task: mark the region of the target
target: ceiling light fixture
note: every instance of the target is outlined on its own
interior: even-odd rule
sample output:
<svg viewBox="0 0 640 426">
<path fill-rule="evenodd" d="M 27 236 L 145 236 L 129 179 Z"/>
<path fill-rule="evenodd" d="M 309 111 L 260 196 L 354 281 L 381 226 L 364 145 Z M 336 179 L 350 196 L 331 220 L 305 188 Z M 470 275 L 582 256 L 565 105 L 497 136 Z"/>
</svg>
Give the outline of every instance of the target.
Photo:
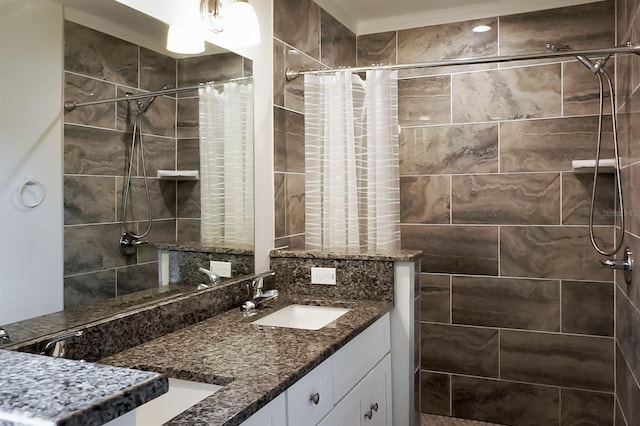
<svg viewBox="0 0 640 426">
<path fill-rule="evenodd" d="M 490 31 L 492 29 L 491 26 L 485 25 L 478 25 L 471 30 L 476 33 L 481 33 Z"/>
<path fill-rule="evenodd" d="M 182 54 L 196 54 L 204 52 L 205 48 L 205 44 L 204 39 L 199 31 L 195 31 L 191 28 L 180 25 L 170 25 L 168 31 L 166 49 L 172 52 Z"/>
<path fill-rule="evenodd" d="M 240 46 L 248 46 L 255 45 L 260 43 L 260 33 L 259 24 L 256 12 L 247 0 L 200 0 L 200 13 L 203 21 L 207 29 L 216 33 L 224 33 L 226 38 Z"/>
</svg>

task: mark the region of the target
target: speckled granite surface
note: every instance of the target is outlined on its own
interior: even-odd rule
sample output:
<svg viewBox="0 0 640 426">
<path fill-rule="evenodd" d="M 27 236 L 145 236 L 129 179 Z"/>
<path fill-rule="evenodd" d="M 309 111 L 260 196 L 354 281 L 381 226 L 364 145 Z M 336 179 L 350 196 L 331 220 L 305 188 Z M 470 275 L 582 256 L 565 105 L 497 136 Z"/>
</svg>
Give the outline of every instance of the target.
<svg viewBox="0 0 640 426">
<path fill-rule="evenodd" d="M 168 391 L 168 379 L 160 374 L 36 355 L 0 350 L 0 365 L 2 369 L 0 376 L 0 425 L 37 424 L 76 425 L 103 424 Z"/>
<path fill-rule="evenodd" d="M 231 247 L 219 246 L 214 246 L 192 242 L 185 242 L 187 243 L 171 244 L 156 244 L 156 248 L 160 250 L 187 251 L 193 251 L 224 254 L 234 254 L 250 256 L 254 256 L 254 250 L 252 246 L 244 247 L 239 247 L 235 246 Z"/>
<path fill-rule="evenodd" d="M 322 251 L 300 250 L 273 250 L 269 253 L 271 257 L 306 258 L 312 259 L 347 260 L 368 260 L 391 261 L 416 261 L 423 252 L 418 250 L 400 250 L 392 252 L 366 252 L 368 251 L 354 252 Z"/>
<path fill-rule="evenodd" d="M 450 417 L 432 415 L 426 414 L 422 414 L 421 419 L 421 426 L 501 426 L 497 424 L 478 421 L 471 420 L 461 419 Z"/>
<path fill-rule="evenodd" d="M 201 266 L 208 270 L 210 262 L 213 260 L 231 263 L 231 277 L 245 276 L 253 273 L 254 269 L 254 257 L 252 252 L 250 255 L 231 253 L 214 253 L 203 251 L 195 251 L 169 250 L 169 283 L 174 284 L 178 283 L 196 286 L 201 283 L 209 283 L 207 276 L 198 270 Z M 222 283 L 233 278 L 221 278 Z"/>
<path fill-rule="evenodd" d="M 167 424 L 173 425 L 186 425 L 199 424 L 232 426 L 237 425 L 261 408 L 309 371 L 314 368 L 390 309 L 392 304 L 382 301 L 355 301 L 339 302 L 335 300 L 326 301 L 281 298 L 254 317 L 246 318 L 236 309 L 104 359 L 100 362 L 116 366 L 144 368 L 178 378 L 197 380 L 225 386 L 221 390 L 197 404 Z M 350 311 L 337 320 L 334 327 L 328 326 L 316 331 L 256 326 L 249 323 L 291 303 L 314 303 L 349 307 Z"/>
</svg>

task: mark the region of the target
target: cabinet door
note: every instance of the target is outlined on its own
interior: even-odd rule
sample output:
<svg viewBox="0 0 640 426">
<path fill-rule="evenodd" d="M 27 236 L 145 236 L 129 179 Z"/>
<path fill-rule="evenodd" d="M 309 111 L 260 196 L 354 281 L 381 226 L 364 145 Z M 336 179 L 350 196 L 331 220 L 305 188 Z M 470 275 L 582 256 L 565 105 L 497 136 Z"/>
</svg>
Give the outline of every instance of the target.
<svg viewBox="0 0 640 426">
<path fill-rule="evenodd" d="M 361 424 L 360 401 L 359 394 L 354 390 L 345 396 L 339 404 L 337 404 L 334 408 L 317 426 L 358 426 Z"/>
<path fill-rule="evenodd" d="M 281 426 L 286 425 L 286 406 L 285 393 L 282 394 L 258 411 L 240 425 L 244 426 Z"/>
<path fill-rule="evenodd" d="M 391 370 L 390 355 L 388 355 L 361 381 L 363 392 L 360 398 L 361 425 L 366 426 L 384 426 L 391 425 L 391 409 L 392 405 L 391 390 Z"/>
<path fill-rule="evenodd" d="M 333 397 L 333 377 L 332 358 L 329 358 L 288 389 L 286 394 L 287 400 L 288 426 L 307 426 L 316 424 L 332 409 L 334 404 Z"/>
</svg>

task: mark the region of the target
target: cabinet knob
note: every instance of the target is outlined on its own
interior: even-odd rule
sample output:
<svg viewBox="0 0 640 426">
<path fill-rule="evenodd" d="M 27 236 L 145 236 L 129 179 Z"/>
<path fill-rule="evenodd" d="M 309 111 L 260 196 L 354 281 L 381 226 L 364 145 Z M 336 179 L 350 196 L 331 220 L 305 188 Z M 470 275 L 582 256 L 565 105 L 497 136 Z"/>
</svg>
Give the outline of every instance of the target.
<svg viewBox="0 0 640 426">
<path fill-rule="evenodd" d="M 378 403 L 375 403 L 371 405 L 370 408 L 372 410 L 377 413 L 379 408 Z"/>
<path fill-rule="evenodd" d="M 364 414 L 364 417 L 369 420 L 371 420 L 373 416 L 373 412 L 374 411 L 370 410 L 368 412 Z"/>
<path fill-rule="evenodd" d="M 310 396 L 309 400 L 315 404 L 316 405 L 318 405 L 320 400 L 320 396 L 319 393 L 315 393 Z"/>
</svg>

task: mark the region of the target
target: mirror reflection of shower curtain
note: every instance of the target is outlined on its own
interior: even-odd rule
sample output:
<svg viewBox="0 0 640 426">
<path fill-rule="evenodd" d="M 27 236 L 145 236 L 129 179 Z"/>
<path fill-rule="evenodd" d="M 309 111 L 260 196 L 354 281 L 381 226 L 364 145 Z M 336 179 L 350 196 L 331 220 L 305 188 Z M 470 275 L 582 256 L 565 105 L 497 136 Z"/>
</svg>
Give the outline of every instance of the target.
<svg viewBox="0 0 640 426">
<path fill-rule="evenodd" d="M 209 83 L 199 89 L 200 170 L 201 200 L 201 243 L 208 245 L 223 245 L 229 247 L 249 247 L 253 245 L 254 237 L 253 152 L 253 85 L 249 83 L 232 83 L 221 84 Z"/>
<path fill-rule="evenodd" d="M 366 81 L 347 70 L 323 76 L 305 75 L 305 240 L 307 249 L 320 249 L 386 251 L 400 249 L 400 209 L 397 71 L 376 70 L 367 72 Z"/>
</svg>

